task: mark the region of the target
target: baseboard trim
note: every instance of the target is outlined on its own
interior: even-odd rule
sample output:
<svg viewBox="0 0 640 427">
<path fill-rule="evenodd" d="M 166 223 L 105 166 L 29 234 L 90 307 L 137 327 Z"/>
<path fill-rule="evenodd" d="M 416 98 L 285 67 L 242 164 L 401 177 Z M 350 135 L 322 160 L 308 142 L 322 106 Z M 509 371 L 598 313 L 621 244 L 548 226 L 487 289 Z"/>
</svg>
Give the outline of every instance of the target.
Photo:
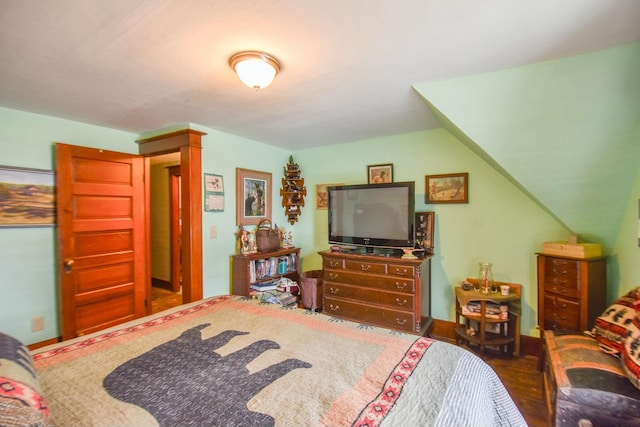
<svg viewBox="0 0 640 427">
<path fill-rule="evenodd" d="M 155 287 L 164 289 L 172 291 L 172 287 L 170 281 L 165 280 L 152 277 L 151 281 L 152 287 Z"/>
<path fill-rule="evenodd" d="M 62 341 L 60 336 L 55 338 L 52 338 L 48 340 L 43 341 L 31 344 L 26 346 L 31 351 L 48 345 L 55 344 L 56 344 Z"/>
<path fill-rule="evenodd" d="M 434 318 L 432 335 L 436 338 L 453 343 L 455 342 L 455 322 L 435 319 Z M 523 356 L 529 355 L 533 356 L 540 357 L 542 353 L 542 340 L 539 338 L 521 335 L 520 346 L 520 355 Z"/>
</svg>

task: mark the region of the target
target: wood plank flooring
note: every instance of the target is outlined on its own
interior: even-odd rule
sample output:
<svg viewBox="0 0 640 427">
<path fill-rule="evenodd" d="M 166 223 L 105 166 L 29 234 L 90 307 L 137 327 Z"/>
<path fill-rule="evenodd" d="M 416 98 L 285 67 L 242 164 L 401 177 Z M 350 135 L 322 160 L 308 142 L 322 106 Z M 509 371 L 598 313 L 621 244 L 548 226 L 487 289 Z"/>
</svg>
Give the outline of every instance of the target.
<svg viewBox="0 0 640 427">
<path fill-rule="evenodd" d="M 534 356 L 526 356 L 514 357 L 510 359 L 494 358 L 486 356 L 484 360 L 494 369 L 502 381 L 527 423 L 531 427 L 547 427 L 552 425 L 547 410 L 544 400 L 543 381 L 543 373 L 539 369 L 538 358 Z"/>
<path fill-rule="evenodd" d="M 543 376 L 538 365 L 538 358 L 534 356 L 523 356 L 506 359 L 487 355 L 484 360 L 495 370 L 530 427 L 546 427 L 552 425 L 549 419 L 543 396 Z M 165 289 L 153 287 L 152 298 L 152 308 L 154 313 L 179 305 L 182 301 L 181 295 L 173 293 Z"/>
</svg>

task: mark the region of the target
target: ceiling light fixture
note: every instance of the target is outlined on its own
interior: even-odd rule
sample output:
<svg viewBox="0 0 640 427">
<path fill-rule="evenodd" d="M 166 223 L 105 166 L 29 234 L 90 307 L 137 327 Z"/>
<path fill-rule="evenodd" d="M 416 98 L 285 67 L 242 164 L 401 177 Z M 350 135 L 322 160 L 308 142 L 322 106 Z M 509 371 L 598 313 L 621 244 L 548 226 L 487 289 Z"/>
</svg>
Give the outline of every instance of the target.
<svg viewBox="0 0 640 427">
<path fill-rule="evenodd" d="M 280 70 L 281 65 L 277 59 L 270 55 L 262 52 L 250 51 L 246 51 L 237 53 L 230 58 L 229 63 L 231 67 L 238 75 L 241 81 L 248 86 L 256 90 L 264 88 L 271 84 L 274 78 Z"/>
</svg>

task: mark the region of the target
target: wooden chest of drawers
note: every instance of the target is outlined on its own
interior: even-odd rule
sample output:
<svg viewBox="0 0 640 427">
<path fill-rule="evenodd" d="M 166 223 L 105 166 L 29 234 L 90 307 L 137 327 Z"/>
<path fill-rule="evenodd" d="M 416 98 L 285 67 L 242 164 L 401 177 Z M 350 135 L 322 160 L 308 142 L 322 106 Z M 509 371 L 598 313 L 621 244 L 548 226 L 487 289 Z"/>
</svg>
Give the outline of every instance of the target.
<svg viewBox="0 0 640 427">
<path fill-rule="evenodd" d="M 427 335 L 431 332 L 432 322 L 430 315 L 430 256 L 415 260 L 403 259 L 399 257 L 386 257 L 370 255 L 361 255 L 324 251 L 319 253 L 323 259 L 323 307 L 326 314 L 356 321 L 422 335 Z"/>
<path fill-rule="evenodd" d="M 599 257 L 580 259 L 539 253 L 537 261 L 538 277 L 538 325 L 541 330 L 568 331 L 584 331 L 593 328 L 595 318 L 601 314 L 606 307 L 606 257 Z"/>
</svg>

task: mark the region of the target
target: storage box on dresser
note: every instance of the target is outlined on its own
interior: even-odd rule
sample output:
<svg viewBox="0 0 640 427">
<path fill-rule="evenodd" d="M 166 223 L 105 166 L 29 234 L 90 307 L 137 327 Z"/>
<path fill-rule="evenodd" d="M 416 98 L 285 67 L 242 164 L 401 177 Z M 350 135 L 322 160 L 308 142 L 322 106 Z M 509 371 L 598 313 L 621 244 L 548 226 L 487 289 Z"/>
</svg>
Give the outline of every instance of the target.
<svg viewBox="0 0 640 427">
<path fill-rule="evenodd" d="M 590 330 L 594 324 L 595 318 L 601 314 L 606 307 L 606 257 L 577 258 L 537 253 L 538 282 L 538 325 L 541 330 L 580 331 Z"/>
<path fill-rule="evenodd" d="M 325 313 L 333 316 L 421 335 L 429 335 L 433 326 L 430 314 L 430 256 L 417 259 L 403 259 L 399 256 L 388 256 L 362 255 L 337 252 L 324 251 L 319 253 L 323 259 L 323 272 L 324 282 L 323 307 Z"/>
</svg>

